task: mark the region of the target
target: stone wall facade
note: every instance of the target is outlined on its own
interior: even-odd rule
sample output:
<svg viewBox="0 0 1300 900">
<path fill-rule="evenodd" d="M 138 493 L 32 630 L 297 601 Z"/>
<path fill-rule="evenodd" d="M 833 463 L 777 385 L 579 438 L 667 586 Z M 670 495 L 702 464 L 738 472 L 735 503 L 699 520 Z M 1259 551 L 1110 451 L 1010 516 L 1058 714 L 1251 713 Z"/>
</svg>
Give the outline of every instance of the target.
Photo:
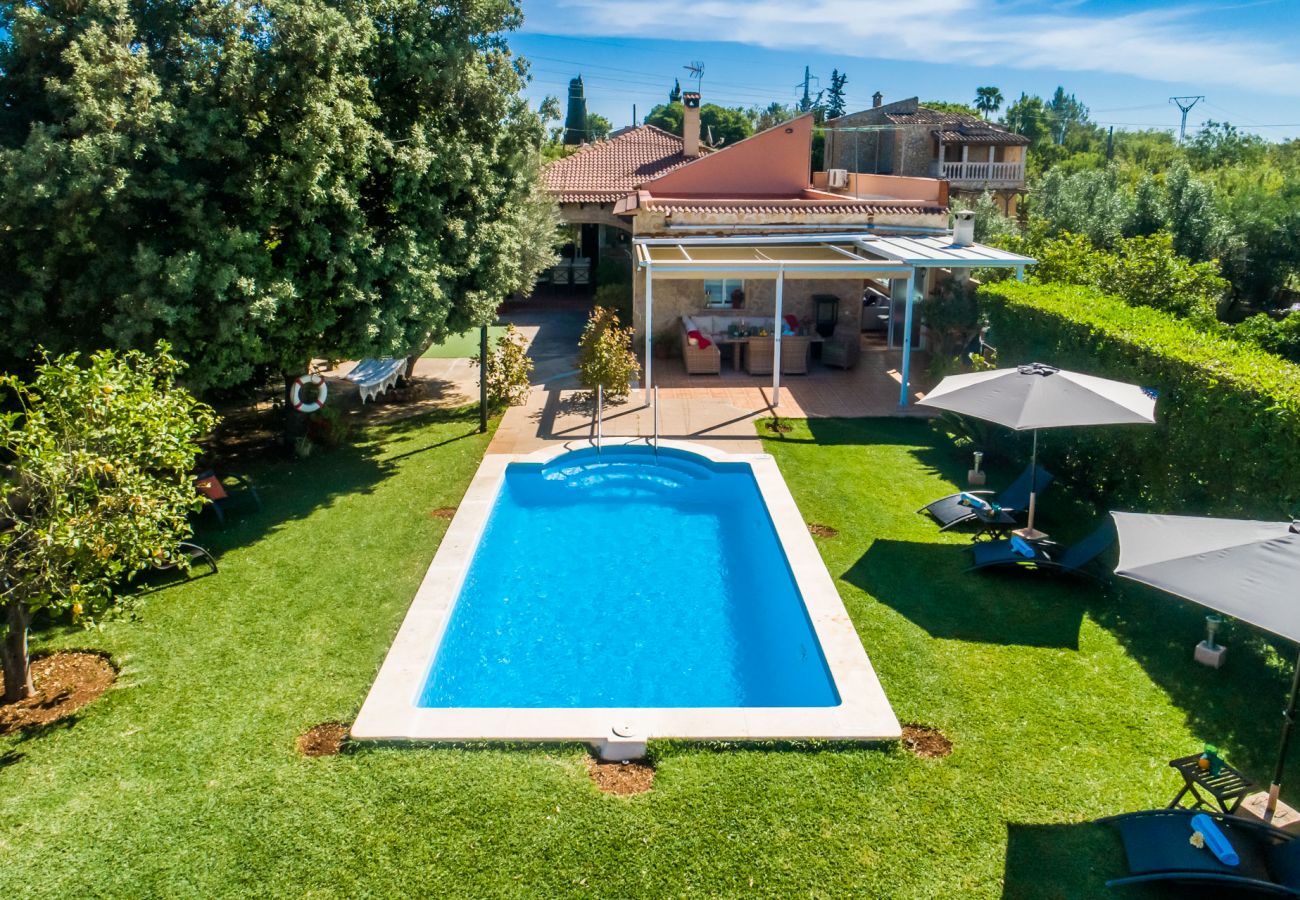
<svg viewBox="0 0 1300 900">
<path fill-rule="evenodd" d="M 823 294 L 836 295 L 839 299 L 839 314 L 841 321 L 853 322 L 855 314 L 860 320 L 863 279 L 801 279 L 787 278 L 784 285 L 782 309 L 783 315 L 792 314 L 815 323 L 814 295 Z M 716 311 L 706 307 L 701 280 L 655 279 L 653 287 L 653 323 L 652 332 L 657 340 L 670 333 L 675 336 L 682 315 L 711 314 Z M 775 278 L 748 278 L 744 280 L 745 302 L 741 312 L 747 316 L 773 316 L 775 312 Z M 644 347 L 645 323 L 645 270 L 638 270 L 634 294 L 634 318 L 638 347 Z"/>
</svg>

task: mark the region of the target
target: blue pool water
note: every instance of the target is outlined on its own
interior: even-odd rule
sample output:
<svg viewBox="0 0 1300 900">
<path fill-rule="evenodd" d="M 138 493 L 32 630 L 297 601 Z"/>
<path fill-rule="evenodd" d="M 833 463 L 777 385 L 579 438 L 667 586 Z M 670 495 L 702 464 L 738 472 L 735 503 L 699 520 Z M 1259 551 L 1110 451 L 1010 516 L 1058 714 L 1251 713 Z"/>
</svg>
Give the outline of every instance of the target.
<svg viewBox="0 0 1300 900">
<path fill-rule="evenodd" d="M 510 465 L 417 704 L 435 708 L 763 707 L 837 706 L 839 697 L 759 489 L 747 464 L 717 464 L 691 453 L 635 447 L 569 453 L 546 465 Z"/>
</svg>

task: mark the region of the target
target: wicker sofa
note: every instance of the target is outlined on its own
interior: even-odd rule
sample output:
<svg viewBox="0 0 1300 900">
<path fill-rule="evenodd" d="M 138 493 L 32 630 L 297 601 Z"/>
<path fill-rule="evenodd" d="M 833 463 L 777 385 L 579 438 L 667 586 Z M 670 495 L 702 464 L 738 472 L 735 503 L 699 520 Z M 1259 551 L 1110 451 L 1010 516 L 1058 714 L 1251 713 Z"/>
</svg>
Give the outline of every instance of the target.
<svg viewBox="0 0 1300 900">
<path fill-rule="evenodd" d="M 721 355 L 719 345 L 712 341 L 708 347 L 693 346 L 688 332 L 694 329 L 695 324 L 691 318 L 683 316 L 681 320 L 681 345 L 684 364 L 687 374 L 721 374 Z"/>
<path fill-rule="evenodd" d="M 733 313 L 697 313 L 681 318 L 683 355 L 687 374 L 720 374 L 721 358 L 717 338 L 725 337 L 731 325 L 740 325 L 755 331 L 763 329 L 771 330 L 774 326 L 772 317 Z M 774 337 L 749 337 L 743 344 L 735 344 L 736 353 L 744 347 L 746 371 L 751 374 L 771 374 L 774 354 Z M 811 340 L 808 336 L 784 335 L 782 339 L 782 374 L 807 374 Z M 689 334 L 694 329 L 710 340 L 710 346 L 703 348 L 691 345 Z"/>
</svg>

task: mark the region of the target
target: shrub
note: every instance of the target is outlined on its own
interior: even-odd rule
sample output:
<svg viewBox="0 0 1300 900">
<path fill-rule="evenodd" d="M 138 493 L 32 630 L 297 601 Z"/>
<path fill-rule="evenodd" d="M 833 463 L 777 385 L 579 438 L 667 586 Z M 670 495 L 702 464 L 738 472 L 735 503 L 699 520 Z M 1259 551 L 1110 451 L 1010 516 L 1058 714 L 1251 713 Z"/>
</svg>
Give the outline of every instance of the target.
<svg viewBox="0 0 1300 900">
<path fill-rule="evenodd" d="M 1289 359 L 1294 362 L 1300 362 L 1300 315 L 1293 313 L 1281 319 L 1276 319 L 1264 313 L 1259 313 L 1247 318 L 1231 330 L 1231 334 L 1234 339 L 1255 345 L 1267 351 Z"/>
<path fill-rule="evenodd" d="M 495 408 L 521 405 L 527 401 L 531 383 L 530 378 L 534 363 L 527 355 L 524 339 L 516 330 L 513 324 L 508 324 L 505 333 L 496 339 L 495 346 L 489 350 L 486 372 L 488 403 Z M 471 358 L 473 363 L 478 366 L 481 362 L 477 355 Z"/>
<path fill-rule="evenodd" d="M 625 398 L 630 394 L 632 381 L 639 374 L 639 363 L 632 349 L 632 329 L 619 327 L 619 317 L 614 310 L 597 305 L 593 310 L 579 343 L 579 367 L 581 384 L 595 391 L 598 385 L 603 388 L 606 399 L 617 401 Z"/>
<path fill-rule="evenodd" d="M 1206 323 L 1212 322 L 1219 302 L 1228 291 L 1228 282 L 1219 275 L 1214 262 L 1196 263 L 1175 253 L 1171 236 L 1163 231 L 1154 235 L 1117 239 L 1112 250 L 1097 249 L 1084 235 L 1067 233 L 1054 238 L 1008 239 L 1004 244 L 1039 260 L 1027 273 L 1036 283 L 1062 283 L 1088 286 L 1117 295 L 1131 304 L 1158 308 Z"/>
<path fill-rule="evenodd" d="M 1042 448 L 1048 467 L 1115 504 L 1156 511 L 1254 515 L 1269 518 L 1290 515 L 1300 497 L 1300 471 L 1294 466 L 1294 447 L 1300 444 L 1300 367 L 1263 351 L 1155 309 L 1130 306 L 1118 298 L 1081 286 L 1003 282 L 982 287 L 978 295 L 1003 365 L 1037 361 L 1154 388 L 1158 393 L 1157 428 L 1123 426 L 1070 429 L 1049 435 Z"/>
<path fill-rule="evenodd" d="M 631 281 L 627 282 L 604 284 L 597 287 L 594 298 L 596 306 L 609 309 L 616 313 L 621 321 L 631 321 L 633 306 L 633 291 Z"/>
</svg>

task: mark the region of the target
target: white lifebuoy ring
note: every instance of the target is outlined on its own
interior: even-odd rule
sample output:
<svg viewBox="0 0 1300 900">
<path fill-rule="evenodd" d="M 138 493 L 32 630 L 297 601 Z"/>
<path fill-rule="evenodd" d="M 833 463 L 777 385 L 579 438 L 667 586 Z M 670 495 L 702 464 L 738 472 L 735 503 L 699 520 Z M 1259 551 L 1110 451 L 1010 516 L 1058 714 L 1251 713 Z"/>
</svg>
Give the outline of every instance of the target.
<svg viewBox="0 0 1300 900">
<path fill-rule="evenodd" d="M 296 411 L 303 413 L 312 413 L 319 410 L 325 403 L 328 395 L 328 386 L 321 375 L 317 373 L 312 373 L 295 379 L 292 385 L 290 398 L 291 404 Z M 316 401 L 308 403 L 302 402 L 302 390 L 305 384 L 317 385 Z"/>
</svg>

